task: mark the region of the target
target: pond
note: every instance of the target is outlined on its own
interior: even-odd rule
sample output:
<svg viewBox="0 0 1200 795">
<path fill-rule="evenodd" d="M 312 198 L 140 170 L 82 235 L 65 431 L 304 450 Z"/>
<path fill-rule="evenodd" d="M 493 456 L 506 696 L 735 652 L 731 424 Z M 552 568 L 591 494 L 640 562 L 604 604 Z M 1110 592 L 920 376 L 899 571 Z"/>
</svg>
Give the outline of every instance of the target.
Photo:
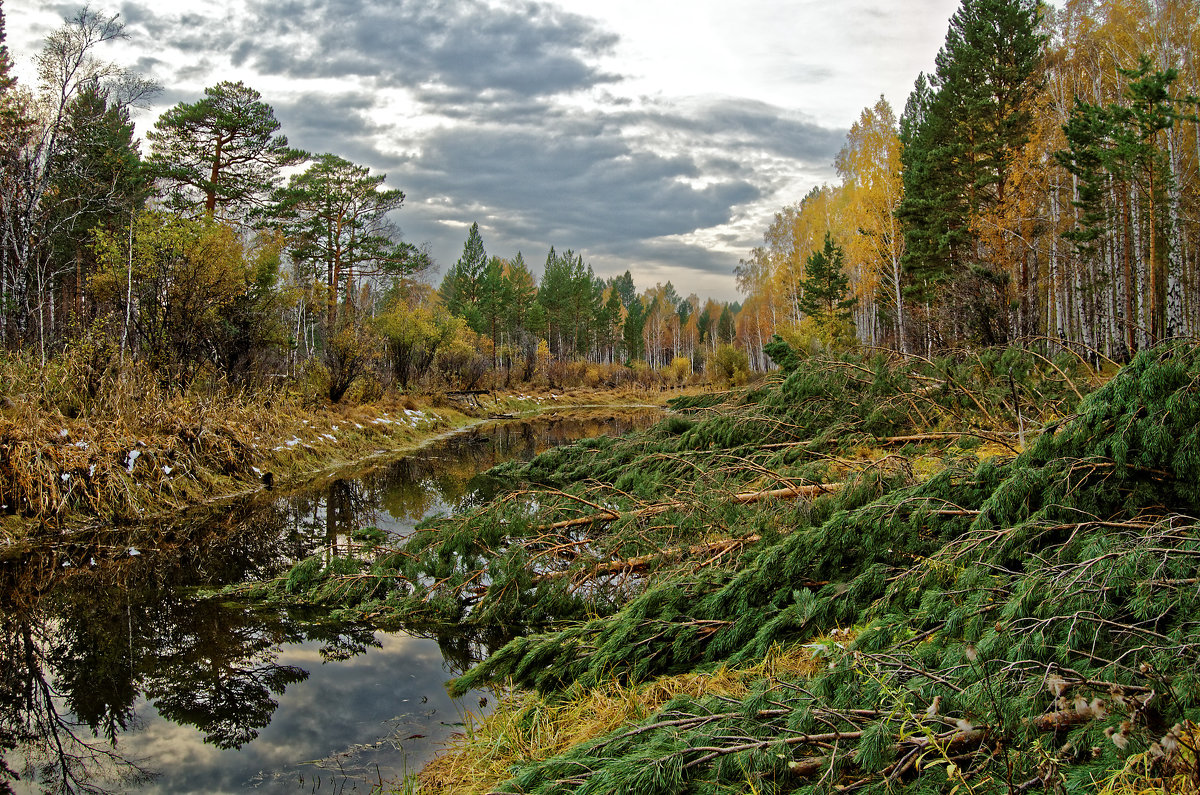
<svg viewBox="0 0 1200 795">
<path fill-rule="evenodd" d="M 433 638 L 360 626 L 326 627 L 302 613 L 201 596 L 220 586 L 277 577 L 297 561 L 323 549 L 338 550 L 357 529 L 375 526 L 400 539 L 430 514 L 457 512 L 487 497 L 497 485 L 481 472 L 502 461 L 525 457 L 571 440 L 645 427 L 662 415 L 655 410 L 557 415 L 491 424 L 439 439 L 410 456 L 375 463 L 351 477 L 331 476 L 307 490 L 289 494 L 264 492 L 224 505 L 218 515 L 179 521 L 170 527 L 134 528 L 104 535 L 104 543 L 82 538 L 0 566 L 0 792 L 80 791 L 159 792 L 368 792 L 423 767 L 472 712 L 486 710 L 488 694 L 476 693 L 451 700 L 442 686 L 488 650 L 474 639 L 458 635 Z"/>
</svg>

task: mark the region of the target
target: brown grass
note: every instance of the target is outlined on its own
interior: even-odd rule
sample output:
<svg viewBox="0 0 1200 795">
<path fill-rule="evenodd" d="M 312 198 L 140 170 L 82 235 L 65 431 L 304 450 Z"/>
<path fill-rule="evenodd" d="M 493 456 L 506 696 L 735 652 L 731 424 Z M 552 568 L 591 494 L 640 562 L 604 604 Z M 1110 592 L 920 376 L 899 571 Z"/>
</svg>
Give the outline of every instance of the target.
<svg viewBox="0 0 1200 795">
<path fill-rule="evenodd" d="M 466 422 L 469 418 L 445 408 L 416 428 L 404 410 L 433 412 L 413 397 L 392 395 L 365 406 L 317 406 L 281 388 L 251 392 L 213 388 L 182 394 L 164 391 L 150 374 L 134 366 L 104 379 L 93 395 L 73 380 L 67 364 L 52 362 L 45 367 L 9 356 L 0 356 L 0 506 L 0 543 L 18 540 L 33 526 L 73 524 L 98 518 L 118 521 L 146 517 L 262 487 L 261 473 L 272 472 L 280 485 L 302 473 L 353 461 L 381 449 L 396 450 L 411 446 L 433 432 Z"/>
</svg>

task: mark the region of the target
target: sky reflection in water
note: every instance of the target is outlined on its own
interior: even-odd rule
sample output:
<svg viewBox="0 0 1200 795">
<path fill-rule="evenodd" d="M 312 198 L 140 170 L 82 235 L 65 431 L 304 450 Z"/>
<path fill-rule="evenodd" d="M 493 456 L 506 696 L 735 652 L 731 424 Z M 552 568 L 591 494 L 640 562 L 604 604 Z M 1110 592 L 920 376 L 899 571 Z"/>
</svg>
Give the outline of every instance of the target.
<svg viewBox="0 0 1200 795">
<path fill-rule="evenodd" d="M 456 702 L 446 695 L 443 682 L 461 672 L 483 650 L 461 633 L 430 639 L 353 627 L 321 628 L 283 610 L 249 609 L 240 603 L 193 597 L 195 589 L 281 575 L 295 561 L 322 550 L 339 548 L 353 529 L 374 525 L 404 537 L 424 515 L 463 509 L 495 485 L 477 474 L 493 465 L 575 439 L 649 425 L 658 412 L 583 421 L 565 416 L 535 423 L 506 423 L 453 437 L 406 459 L 378 464 L 352 478 L 335 478 L 313 491 L 232 505 L 220 515 L 169 529 L 130 530 L 129 547 L 140 546 L 145 554 L 130 555 L 122 543 L 62 545 L 0 569 L 0 791 L 32 792 L 86 786 L 123 792 L 362 792 L 420 768 L 461 725 L 467 709 L 480 711 L 479 693 Z M 139 783 L 122 778 L 137 769 L 145 770 L 150 780 Z"/>
</svg>

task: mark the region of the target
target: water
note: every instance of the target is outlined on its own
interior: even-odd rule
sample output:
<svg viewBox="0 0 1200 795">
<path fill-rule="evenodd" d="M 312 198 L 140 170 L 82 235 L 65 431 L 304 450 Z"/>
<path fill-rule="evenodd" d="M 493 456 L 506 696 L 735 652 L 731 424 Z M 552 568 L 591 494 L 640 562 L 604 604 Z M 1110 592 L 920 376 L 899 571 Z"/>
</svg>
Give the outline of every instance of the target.
<svg viewBox="0 0 1200 795">
<path fill-rule="evenodd" d="M 323 627 L 304 614 L 197 596 L 199 589 L 278 576 L 297 560 L 324 549 L 338 550 L 359 527 L 378 526 L 394 538 L 404 537 L 424 516 L 461 510 L 486 496 L 495 485 L 478 474 L 493 465 L 575 439 L 648 425 L 656 411 L 581 419 L 567 415 L 530 422 L 506 422 L 443 439 L 411 457 L 375 464 L 352 477 L 331 477 L 303 492 L 283 496 L 265 493 L 228 505 L 218 515 L 183 521 L 169 528 L 134 528 L 102 543 L 82 538 L 0 568 L 0 791 L 85 790 L 155 793 L 286 792 L 365 792 L 419 769 L 488 697 L 481 692 L 452 701 L 442 685 L 472 663 L 487 646 L 460 633 L 431 639 L 359 626 Z"/>
</svg>

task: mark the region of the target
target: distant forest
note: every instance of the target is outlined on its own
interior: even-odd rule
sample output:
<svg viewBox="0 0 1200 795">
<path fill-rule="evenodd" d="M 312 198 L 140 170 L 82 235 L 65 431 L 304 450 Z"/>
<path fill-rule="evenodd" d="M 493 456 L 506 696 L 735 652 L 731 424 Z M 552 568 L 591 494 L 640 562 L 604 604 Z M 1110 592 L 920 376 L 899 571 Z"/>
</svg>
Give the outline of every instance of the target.
<svg viewBox="0 0 1200 795">
<path fill-rule="evenodd" d="M 734 382 L 773 365 L 764 351 L 775 334 L 803 352 L 867 345 L 923 355 L 948 348 L 1028 341 L 1120 361 L 1166 338 L 1195 335 L 1200 325 L 1200 62 L 1198 2 L 1067 2 L 1060 8 L 1025 0 L 962 0 L 930 75 L 920 75 L 900 117 L 884 99 L 861 112 L 835 162 L 841 183 L 823 186 L 779 211 L 736 271 L 742 303 L 707 302 L 669 283 L 639 290 L 630 272 L 603 280 L 572 250 L 548 250 L 539 280 L 521 252 L 489 256 L 477 224 L 467 231 L 463 251 L 435 286 L 428 251 L 401 239 L 390 218 L 406 198 L 381 175 L 332 153 L 313 154 L 290 147 L 268 102 L 242 82 L 222 82 L 165 112 L 140 142 L 130 115 L 160 88 L 144 77 L 98 58 L 98 47 L 124 34 L 118 18 L 83 10 L 47 39 L 36 59 L 38 85 L 18 83 L 0 26 L 0 336 L 8 352 L 38 361 L 73 356 L 85 381 L 106 368 L 137 362 L 174 390 L 202 383 L 254 383 L 282 375 L 315 378 L 334 402 L 364 377 L 399 387 L 615 383 L 624 378 L 676 383 L 698 376 Z"/>
</svg>

